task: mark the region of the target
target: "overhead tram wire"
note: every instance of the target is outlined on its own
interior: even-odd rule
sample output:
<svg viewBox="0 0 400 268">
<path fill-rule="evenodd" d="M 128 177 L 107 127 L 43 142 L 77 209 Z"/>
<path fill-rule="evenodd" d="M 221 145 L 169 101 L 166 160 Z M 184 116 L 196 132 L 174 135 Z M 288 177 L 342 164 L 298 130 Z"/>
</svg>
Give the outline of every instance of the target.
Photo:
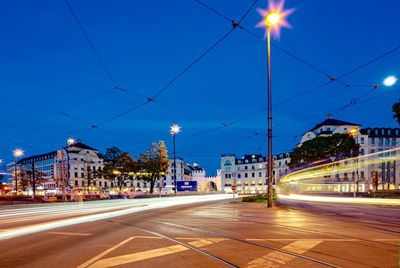
<svg viewBox="0 0 400 268">
<path fill-rule="evenodd" d="M 32 141 L 32 142 L 43 141 L 65 135 L 71 134 L 85 130 L 96 129 L 101 126 L 110 122 L 145 105 L 155 101 L 155 97 L 151 98 L 135 92 L 127 90 L 116 85 L 116 83 L 109 70 L 105 64 L 97 50 L 83 26 L 78 17 L 67 0 L 64 0 L 65 4 L 78 25 L 89 45 L 92 50 L 96 56 L 101 66 L 114 86 L 114 89 L 126 91 L 139 97 L 146 98 L 146 101 L 117 114 L 97 124 L 92 124 L 91 127 L 74 131 L 70 131 L 63 134 L 58 135 Z M 192 67 L 202 58 L 205 56 L 220 43 L 231 33 L 237 28 L 237 24 L 233 24 L 233 26 L 228 35 L 224 35 L 219 39 L 209 48 L 184 69 L 184 71 L 179 74 L 158 92 L 156 97 L 164 91 L 170 86 Z M 250 6 L 242 16 L 239 22 L 243 21 L 253 7 L 254 7 L 258 0 L 254 0 Z M 87 100 L 86 103 L 106 94 L 106 90 L 105 92 L 100 93 L 92 98 Z M 59 114 L 73 118 L 76 118 L 65 112 L 61 112 L 57 111 Z M 31 142 L 23 142 L 24 145 Z M 78 106 L 84 105 L 82 103 L 75 106 Z M 111 90 L 107 90 L 107 93 L 111 92 Z M 222 126 L 225 127 L 226 123 Z M 75 107 L 75 109 L 79 107 Z"/>
<path fill-rule="evenodd" d="M 117 84 L 111 73 L 109 69 L 106 65 L 95 46 L 84 27 L 79 18 L 73 9 L 68 0 L 64 0 L 65 3 L 69 11 L 76 22 L 81 31 L 89 45 L 94 54 L 98 60 L 99 63 L 109 79 L 112 83 L 114 87 L 118 85 Z"/>
<path fill-rule="evenodd" d="M 383 53 L 352 69 L 337 77 L 341 79 L 355 72 L 360 70 L 373 63 L 395 52 L 400 49 L 400 45 L 394 48 L 387 51 Z M 287 98 L 277 103 L 273 104 L 273 107 L 275 107 L 283 104 L 308 92 L 316 90 L 334 82 L 336 80 L 332 79 L 331 80 L 319 85 L 315 87 L 310 88 L 295 95 Z M 268 109 L 264 108 L 262 109 L 245 115 L 238 119 L 232 121 L 226 124 L 226 126 L 232 125 L 249 118 L 265 112 Z M 220 127 L 197 133 L 196 133 L 188 137 L 195 137 L 211 132 L 221 129 Z M 315 115 L 306 119 L 308 120 L 315 117 L 320 115 Z M 345 110 L 347 108 L 340 108 Z M 365 101 L 361 101 L 361 103 L 363 102 Z"/>
<path fill-rule="evenodd" d="M 153 102 L 166 90 L 178 80 L 197 63 L 208 54 L 223 41 L 236 29 L 249 13 L 253 7 L 254 7 L 258 0 L 254 0 L 248 9 L 243 14 L 238 22 L 232 22 L 232 28 L 224 34 L 215 42 L 197 57 L 188 65 L 172 79 L 167 83 L 151 97 L 147 97 L 147 101 L 139 104 L 117 114 L 99 123 L 98 125 L 103 125 L 108 123 L 135 110 L 136 110 L 145 105 Z"/>
</svg>

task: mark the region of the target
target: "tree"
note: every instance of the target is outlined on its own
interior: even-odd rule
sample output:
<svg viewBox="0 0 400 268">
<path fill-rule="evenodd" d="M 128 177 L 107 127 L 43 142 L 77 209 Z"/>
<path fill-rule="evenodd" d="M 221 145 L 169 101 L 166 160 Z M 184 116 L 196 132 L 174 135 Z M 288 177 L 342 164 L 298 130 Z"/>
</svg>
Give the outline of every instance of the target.
<svg viewBox="0 0 400 268">
<path fill-rule="evenodd" d="M 129 181 L 133 180 L 135 169 L 136 163 L 127 152 L 122 152 L 119 148 L 115 147 L 111 147 L 106 150 L 104 157 L 104 166 L 102 170 L 98 171 L 98 175 L 103 177 L 108 180 L 114 185 L 118 188 L 120 195 L 122 192 L 122 187 Z"/>
<path fill-rule="evenodd" d="M 353 156 L 357 156 L 359 151 L 359 146 L 351 135 L 347 134 L 341 134 L 337 133 L 330 136 L 320 136 L 305 142 L 300 146 L 296 147 L 290 155 L 291 159 L 289 166 L 290 168 L 294 168 L 312 163 L 316 161 L 327 159 L 330 161 L 334 161 L 348 157 Z"/>
<path fill-rule="evenodd" d="M 165 175 L 168 171 L 169 164 L 168 157 L 168 153 L 164 141 L 157 141 L 159 142 L 152 143 L 152 147 L 146 151 L 146 153 L 140 156 L 138 160 L 138 165 L 139 173 L 137 177 L 142 180 L 150 183 L 150 193 L 153 193 L 155 184 L 160 175 Z"/>
<path fill-rule="evenodd" d="M 392 107 L 392 110 L 394 114 L 393 116 L 400 125 L 400 101 L 395 103 L 394 103 Z"/>
<path fill-rule="evenodd" d="M 37 185 L 42 184 L 43 184 L 45 180 L 44 178 L 46 175 L 44 172 L 37 170 L 32 171 L 31 169 L 27 169 L 27 170 L 21 172 L 20 176 L 21 176 L 20 182 L 20 186 L 21 186 L 23 191 L 27 190 L 29 186 L 32 188 L 32 198 L 35 198 L 36 193 Z"/>
</svg>

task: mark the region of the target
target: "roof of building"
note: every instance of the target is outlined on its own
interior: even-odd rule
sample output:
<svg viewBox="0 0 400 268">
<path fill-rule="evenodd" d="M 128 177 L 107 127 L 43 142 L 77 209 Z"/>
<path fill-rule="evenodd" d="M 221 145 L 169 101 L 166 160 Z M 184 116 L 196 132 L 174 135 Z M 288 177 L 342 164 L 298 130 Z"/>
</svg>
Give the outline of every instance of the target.
<svg viewBox="0 0 400 268">
<path fill-rule="evenodd" d="M 400 137 L 400 128 L 364 128 L 360 130 L 360 133 L 364 135 L 368 135 L 370 137 Z"/>
<path fill-rule="evenodd" d="M 82 149 L 91 150 L 97 151 L 98 150 L 87 145 L 82 143 L 83 142 L 77 141 L 79 142 L 74 143 L 69 146 L 63 148 L 78 148 Z"/>
<path fill-rule="evenodd" d="M 30 163 L 34 160 L 36 161 L 40 161 L 42 160 L 54 158 L 57 154 L 57 151 L 54 151 L 46 153 L 42 154 L 34 155 L 28 157 L 22 158 L 19 160 L 18 160 L 16 164 L 26 164 Z"/>
<path fill-rule="evenodd" d="M 349 122 L 341 120 L 334 119 L 330 113 L 325 120 L 318 124 L 313 127 L 310 131 L 314 130 L 315 129 L 322 127 L 320 126 L 325 126 L 329 125 L 330 126 L 334 126 L 349 125 L 360 126 L 360 124 Z"/>
</svg>

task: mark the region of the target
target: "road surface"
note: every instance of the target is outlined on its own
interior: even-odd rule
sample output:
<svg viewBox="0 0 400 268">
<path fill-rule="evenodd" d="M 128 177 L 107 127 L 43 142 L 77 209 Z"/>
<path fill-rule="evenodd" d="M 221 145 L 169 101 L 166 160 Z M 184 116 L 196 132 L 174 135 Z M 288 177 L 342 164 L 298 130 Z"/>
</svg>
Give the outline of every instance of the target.
<svg viewBox="0 0 400 268">
<path fill-rule="evenodd" d="M 3 237 L 0 243 L 0 253 L 1 267 L 166 267 L 397 267 L 399 259 L 400 225 L 400 208 L 364 205 L 333 204 L 309 202 L 282 201 L 280 206 L 269 209 L 265 208 L 265 204 L 232 202 L 224 196 L 216 196 L 212 198 L 194 199 L 190 197 L 171 199 L 104 201 L 84 204 L 80 207 L 68 209 L 68 205 L 42 206 L 4 210 L 0 208 L 0 227 Z M 70 224 L 56 228 L 48 223 L 77 219 L 87 217 L 82 223 Z M 27 234 L 14 231 L 45 225 L 49 229 L 35 229 Z M 90 222 L 90 217 L 102 214 L 109 215 L 102 219 L 95 218 Z M 91 211 L 100 207 L 108 211 Z M 120 215 L 106 214 L 126 211 Z M 66 210 L 62 213 L 56 213 L 62 208 Z M 177 203 L 186 203 L 177 207 Z M 15 219 L 15 225 L 9 221 Z M 25 218 L 29 221 L 18 221 Z"/>
</svg>

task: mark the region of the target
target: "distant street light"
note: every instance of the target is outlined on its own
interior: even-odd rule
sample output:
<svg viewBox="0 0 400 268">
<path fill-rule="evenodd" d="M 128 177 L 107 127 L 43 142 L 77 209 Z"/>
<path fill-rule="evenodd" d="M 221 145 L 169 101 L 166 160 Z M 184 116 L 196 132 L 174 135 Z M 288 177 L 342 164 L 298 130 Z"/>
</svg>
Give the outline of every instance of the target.
<svg viewBox="0 0 400 268">
<path fill-rule="evenodd" d="M 295 9 L 283 10 L 284 0 L 276 3 L 273 0 L 269 1 L 268 10 L 258 9 L 258 11 L 263 18 L 256 26 L 266 28 L 267 48 L 267 65 L 268 87 L 268 154 L 267 158 L 268 164 L 267 163 L 268 186 L 268 201 L 267 206 L 272 208 L 272 191 L 273 169 L 272 142 L 272 110 L 271 77 L 271 44 L 270 46 L 271 32 L 275 37 L 279 38 L 281 26 L 282 27 L 290 28 L 292 26 L 286 21 L 286 17 L 292 13 Z"/>
<path fill-rule="evenodd" d="M 18 194 L 18 183 L 17 164 L 16 162 L 17 158 L 22 157 L 24 155 L 24 151 L 21 149 L 16 149 L 13 151 L 14 161 L 14 169 L 15 185 L 15 192 L 17 196 Z"/>
<path fill-rule="evenodd" d="M 71 138 L 68 138 L 67 141 L 68 146 L 70 146 L 74 144 L 75 143 L 75 139 Z"/>
<path fill-rule="evenodd" d="M 386 77 L 383 81 L 383 85 L 388 86 L 386 87 L 390 87 L 396 84 L 397 80 L 397 77 L 395 76 L 390 76 Z"/>
<path fill-rule="evenodd" d="M 170 128 L 170 134 L 173 138 L 173 151 L 174 149 L 173 156 L 174 154 L 173 163 L 173 174 L 174 186 L 174 190 L 175 194 L 177 193 L 177 189 L 176 174 L 176 140 L 175 136 L 179 133 L 181 128 L 179 125 L 175 124 L 173 124 Z"/>
<path fill-rule="evenodd" d="M 357 196 L 359 181 L 359 170 L 358 165 L 359 163 L 358 158 L 358 154 L 356 158 L 356 173 L 354 179 L 354 186 L 353 197 L 355 197 Z M 354 136 L 355 136 L 355 140 L 358 145 L 358 132 L 359 134 L 358 128 L 355 127 L 351 129 L 350 128 L 349 133 Z"/>
</svg>

